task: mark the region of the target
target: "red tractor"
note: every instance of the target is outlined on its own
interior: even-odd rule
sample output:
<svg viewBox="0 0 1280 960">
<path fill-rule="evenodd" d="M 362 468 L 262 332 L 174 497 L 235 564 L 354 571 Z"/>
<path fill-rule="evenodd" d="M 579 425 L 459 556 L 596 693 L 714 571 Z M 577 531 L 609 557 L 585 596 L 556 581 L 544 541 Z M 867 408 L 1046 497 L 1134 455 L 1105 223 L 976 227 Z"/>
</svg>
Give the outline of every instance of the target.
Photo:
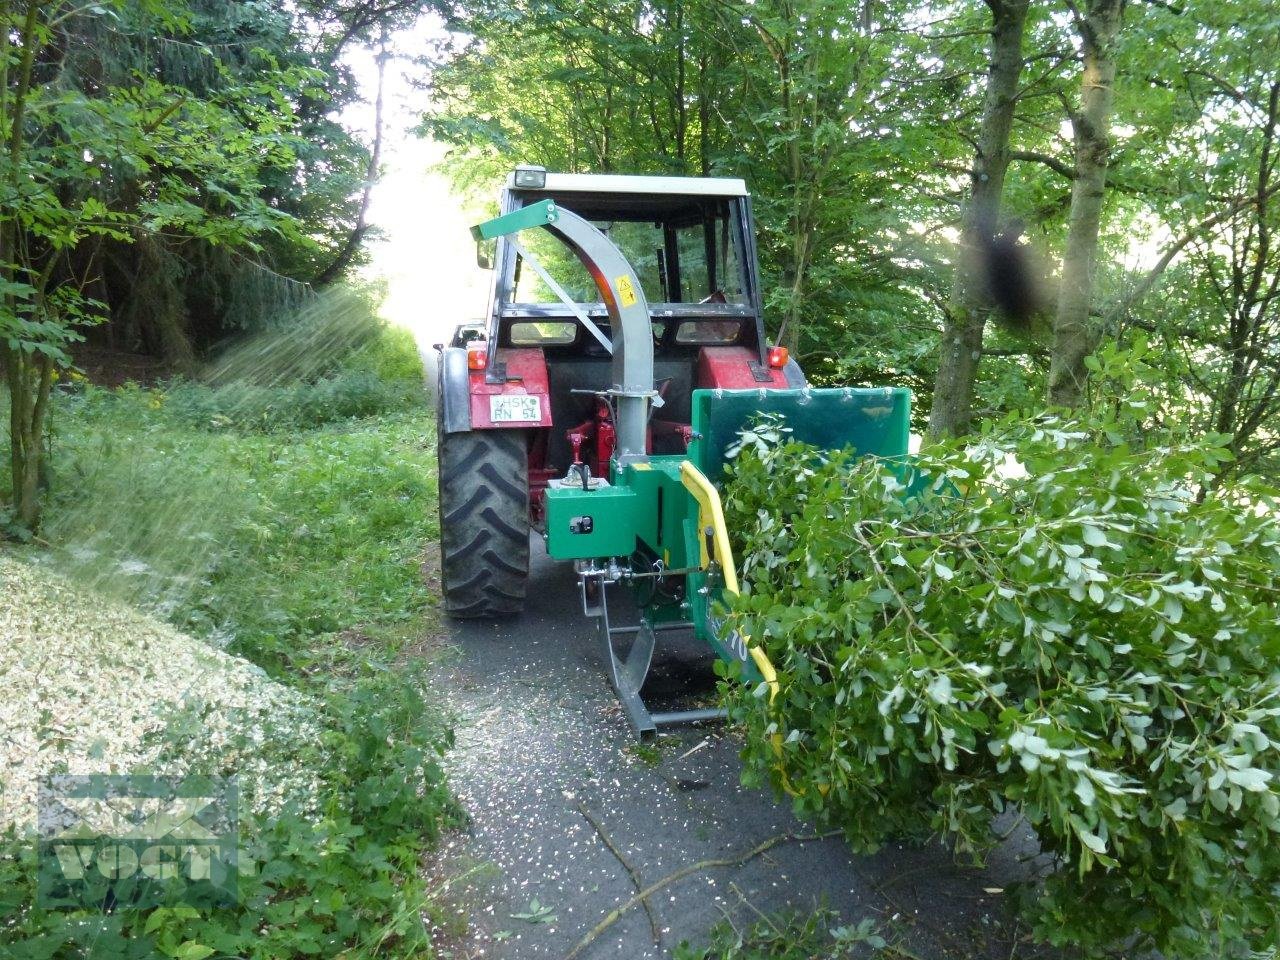
<svg viewBox="0 0 1280 960">
<path fill-rule="evenodd" d="M 609 476 L 619 454 L 684 455 L 694 438 L 690 402 L 694 389 L 793 389 L 805 386 L 804 375 L 783 349 L 765 341 L 751 199 L 740 179 L 558 174 L 523 166 L 512 173 L 501 195 L 502 232 L 492 234 L 493 286 L 486 324 L 460 327 L 440 355 L 438 396 L 442 575 L 445 610 L 458 618 L 517 614 L 522 609 L 529 561 L 529 530 L 544 525 L 547 485 L 567 477 L 585 490 Z M 634 357 L 649 347 L 631 339 L 632 369 L 640 371 L 638 385 L 624 384 L 628 338 L 645 335 L 642 315 L 624 336 L 623 323 L 610 321 L 646 304 L 652 341 L 651 371 Z M 573 242 L 557 232 L 571 219 L 595 239 Z M 548 230 L 521 230 L 522 211 Z"/>
</svg>

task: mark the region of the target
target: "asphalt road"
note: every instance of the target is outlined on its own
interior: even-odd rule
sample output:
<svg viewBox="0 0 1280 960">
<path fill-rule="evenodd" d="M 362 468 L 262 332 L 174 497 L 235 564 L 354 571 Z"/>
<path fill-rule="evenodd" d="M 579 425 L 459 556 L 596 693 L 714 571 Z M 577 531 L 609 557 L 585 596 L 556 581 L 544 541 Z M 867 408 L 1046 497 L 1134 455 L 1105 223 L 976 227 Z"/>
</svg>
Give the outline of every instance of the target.
<svg viewBox="0 0 1280 960">
<path fill-rule="evenodd" d="M 586 934 L 644 887 L 702 859 L 733 859 L 773 836 L 814 833 L 770 793 L 742 788 L 736 736 L 722 726 L 691 728 L 658 737 L 652 750 L 638 748 L 607 683 L 592 622 L 583 618 L 571 567 L 548 560 L 536 536 L 527 610 L 521 618 L 498 623 L 446 622 L 445 631 L 456 651 L 446 657 L 434 692 L 456 716 L 458 744 L 449 761 L 452 782 L 471 818 L 470 829 L 449 839 L 436 882 L 448 906 L 440 921 L 442 946 L 453 957 L 564 958 Z M 893 844 L 872 856 L 852 856 L 840 838 L 782 843 L 738 867 L 701 870 L 651 896 L 652 920 L 641 907 L 628 910 L 578 955 L 584 960 L 667 957 L 679 941 L 704 942 L 710 927 L 728 915 L 740 926 L 764 912 L 826 904 L 851 922 L 870 917 L 889 940 L 902 943 L 920 958 L 1010 956 L 998 888 L 1026 871 L 1016 862 L 1028 839 L 1019 836 L 991 858 L 985 871 L 960 869 L 941 843 L 918 849 Z M 701 651 L 667 636 L 655 656 L 656 695 L 708 696 L 714 687 L 710 661 Z"/>
</svg>

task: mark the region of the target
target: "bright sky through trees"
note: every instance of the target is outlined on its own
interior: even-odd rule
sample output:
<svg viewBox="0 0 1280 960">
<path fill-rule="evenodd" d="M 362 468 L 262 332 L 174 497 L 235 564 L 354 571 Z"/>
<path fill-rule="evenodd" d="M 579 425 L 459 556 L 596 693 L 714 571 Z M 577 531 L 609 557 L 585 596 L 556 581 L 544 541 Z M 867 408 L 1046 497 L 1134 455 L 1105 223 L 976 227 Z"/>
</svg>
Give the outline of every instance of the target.
<svg viewBox="0 0 1280 960">
<path fill-rule="evenodd" d="M 428 346 L 446 339 L 457 324 L 483 315 L 488 289 L 488 274 L 475 266 L 475 251 L 467 231 L 476 218 L 464 209 L 464 200 L 442 175 L 432 172 L 447 148 L 418 138 L 411 131 L 420 121 L 427 95 L 413 83 L 424 74 L 410 60 L 444 34 L 439 18 L 428 16 L 412 29 L 394 35 L 390 44 L 394 55 L 386 68 L 383 176 L 375 187 L 369 217 L 380 235 L 371 241 L 366 275 L 385 280 L 388 289 L 382 315 L 391 322 L 413 331 L 420 344 Z M 373 100 L 377 84 L 377 69 L 374 51 L 353 47 L 348 60 L 358 75 L 365 101 L 348 107 L 341 117 L 370 141 L 374 124 Z"/>
</svg>

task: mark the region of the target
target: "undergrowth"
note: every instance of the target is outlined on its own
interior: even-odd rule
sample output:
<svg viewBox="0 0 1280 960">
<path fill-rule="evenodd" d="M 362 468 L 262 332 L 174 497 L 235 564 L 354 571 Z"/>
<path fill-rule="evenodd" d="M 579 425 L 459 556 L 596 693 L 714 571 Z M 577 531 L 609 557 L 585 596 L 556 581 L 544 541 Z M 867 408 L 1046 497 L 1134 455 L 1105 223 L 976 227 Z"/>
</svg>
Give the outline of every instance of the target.
<svg viewBox="0 0 1280 960">
<path fill-rule="evenodd" d="M 285 678 L 334 646 L 314 639 L 350 629 L 390 642 L 416 622 L 430 601 L 418 571 L 424 545 L 437 536 L 432 425 L 421 396 L 421 368 L 411 340 L 389 330 L 320 380 L 258 386 L 238 381 L 215 388 L 190 382 L 150 390 L 131 384 L 113 391 L 84 387 L 58 397 L 51 441 L 53 471 L 43 538 L 53 547 L 43 558 L 82 583 L 150 609 Z M 274 420 L 258 402 L 264 393 L 295 396 L 294 412 Z"/>
<path fill-rule="evenodd" d="M 881 955 L 911 958 L 912 954 L 891 945 L 877 932 L 871 919 L 854 924 L 842 924 L 835 913 L 819 908 L 813 911 L 763 915 L 754 923 L 740 927 L 728 918 L 714 927 L 705 946 L 695 948 L 685 941 L 675 949 L 674 960 L 834 960 Z"/>
<path fill-rule="evenodd" d="M 316 379 L 256 386 L 179 384 L 167 389 L 78 387 L 56 399 L 50 498 L 42 544 L 27 549 L 28 558 L 158 613 L 188 631 L 261 666 L 276 680 L 300 688 L 317 702 L 324 730 L 312 753 L 293 762 L 321 764 L 321 788 L 311 809 L 242 824 L 238 904 L 234 906 L 175 904 L 148 910 L 53 910 L 35 906 L 36 872 L 30 843 L 12 836 L 0 849 L 0 954 L 17 960 L 43 958 L 246 957 L 426 957 L 434 955 L 423 919 L 432 909 L 420 861 L 455 813 L 438 761 L 453 741 L 438 713 L 423 698 L 427 665 L 412 645 L 432 602 L 419 573 L 423 547 L 436 536 L 432 427 L 420 398 L 421 368 L 409 336 L 386 332 Z M 178 728 L 171 748 L 183 749 Z"/>
<path fill-rule="evenodd" d="M 195 383 L 177 384 L 166 391 L 162 399 L 175 423 L 212 430 L 230 428 L 280 433 L 312 428 L 336 421 L 375 416 L 405 407 L 422 392 L 417 385 L 406 381 L 386 382 L 373 373 L 364 371 L 345 371 L 340 374 L 305 383 L 274 386 L 239 384 L 216 387 Z"/>
</svg>

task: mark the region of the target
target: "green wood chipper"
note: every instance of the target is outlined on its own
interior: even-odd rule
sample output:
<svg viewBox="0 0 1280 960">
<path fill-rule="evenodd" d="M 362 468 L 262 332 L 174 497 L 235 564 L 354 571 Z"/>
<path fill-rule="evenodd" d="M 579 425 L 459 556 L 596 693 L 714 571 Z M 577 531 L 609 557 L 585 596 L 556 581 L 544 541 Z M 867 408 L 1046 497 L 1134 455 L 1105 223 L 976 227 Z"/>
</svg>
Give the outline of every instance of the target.
<svg viewBox="0 0 1280 960">
<path fill-rule="evenodd" d="M 490 247 L 494 286 L 486 323 L 459 327 L 450 345 L 439 344 L 440 503 L 443 595 L 447 613 L 464 618 L 518 614 L 527 579 L 530 530 L 542 533 L 548 556 L 575 564 L 584 614 L 595 619 L 608 676 L 633 727 L 643 736 L 664 725 L 710 719 L 716 710 L 650 712 L 641 695 L 659 637 L 688 630 L 724 661 L 742 662 L 746 679 L 777 687 L 773 669 L 759 645 L 732 628 L 725 616 L 726 596 L 740 589 L 717 486 L 736 435 L 757 413 L 779 414 L 795 438 L 829 450 L 853 446 L 859 453 L 895 458 L 907 454 L 909 392 L 899 388 L 810 388 L 796 362 L 765 340 L 750 198 L 741 179 L 562 175 L 524 166 L 512 174 L 502 195 L 500 216 L 472 228 L 477 244 Z M 631 591 L 639 623 L 620 625 L 609 598 L 620 588 Z"/>
</svg>

